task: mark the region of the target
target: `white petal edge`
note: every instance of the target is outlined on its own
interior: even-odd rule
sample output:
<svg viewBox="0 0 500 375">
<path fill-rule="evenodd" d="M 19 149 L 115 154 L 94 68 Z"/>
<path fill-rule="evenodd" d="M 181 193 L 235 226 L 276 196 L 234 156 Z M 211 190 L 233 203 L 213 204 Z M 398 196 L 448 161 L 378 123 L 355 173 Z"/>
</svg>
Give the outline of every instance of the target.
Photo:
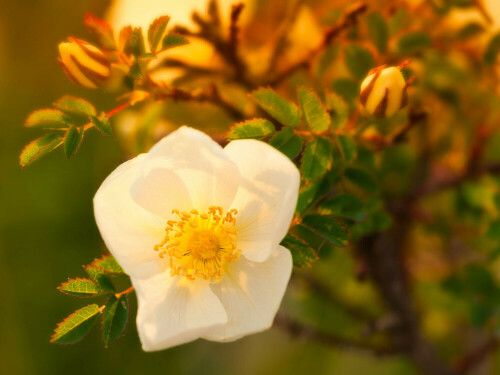
<svg viewBox="0 0 500 375">
<path fill-rule="evenodd" d="M 115 257 L 127 274 L 140 276 L 149 275 L 161 272 L 164 268 L 160 259 L 153 248 L 164 236 L 164 229 L 165 223 L 163 219 L 149 212 L 136 203 L 130 196 L 130 187 L 134 180 L 138 169 L 147 160 L 143 154 L 120 165 L 103 182 L 94 197 L 94 213 L 97 225 L 104 241 L 111 254 Z"/>
<path fill-rule="evenodd" d="M 294 164 L 283 154 L 271 146 L 263 142 L 255 140 L 238 140 L 229 143 L 223 150 L 238 167 L 241 175 L 239 189 L 231 206 L 239 211 L 236 220 L 238 235 L 238 246 L 242 251 L 243 255 L 250 260 L 259 262 L 267 259 L 287 233 L 292 220 L 297 202 L 300 183 L 300 173 Z"/>
<path fill-rule="evenodd" d="M 237 167 L 223 151 L 220 145 L 212 140 L 209 136 L 195 129 L 184 126 L 171 133 L 156 144 L 147 154 L 148 161 L 145 165 L 133 188 L 134 197 L 143 207 L 166 218 L 170 213 L 168 209 L 168 196 L 174 195 L 168 191 L 173 183 L 176 191 L 187 191 L 191 201 L 190 206 L 201 211 L 206 211 L 208 207 L 214 205 L 228 209 L 238 189 L 240 176 Z M 158 202 L 162 192 L 164 196 L 163 205 Z M 182 209 L 181 207 L 171 207 L 173 208 Z"/>
<path fill-rule="evenodd" d="M 199 280 L 193 281 L 180 277 L 171 277 L 168 271 L 149 278 L 132 278 L 132 282 L 136 290 L 138 301 L 137 327 L 142 345 L 144 351 L 155 351 L 165 349 L 195 340 L 217 328 L 227 323 L 227 315 L 220 301 L 211 290 L 207 281 Z"/>
<path fill-rule="evenodd" d="M 215 329 L 202 337 L 214 341 L 225 342 L 232 341 L 247 335 L 265 330 L 271 327 L 275 316 L 279 308 L 292 272 L 292 258 L 290 252 L 282 246 L 277 246 L 272 255 L 265 262 L 253 262 L 243 257 L 236 262 L 230 265 L 221 282 L 216 284 L 211 284 L 211 288 L 220 300 L 226 311 L 228 318 L 228 324 Z"/>
</svg>

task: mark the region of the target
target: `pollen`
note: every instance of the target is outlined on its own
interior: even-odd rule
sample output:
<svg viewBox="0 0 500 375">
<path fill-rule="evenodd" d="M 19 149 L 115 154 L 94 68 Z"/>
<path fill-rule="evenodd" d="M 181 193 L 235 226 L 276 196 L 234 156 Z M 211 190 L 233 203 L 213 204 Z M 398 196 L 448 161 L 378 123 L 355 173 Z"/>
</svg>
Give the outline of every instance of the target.
<svg viewBox="0 0 500 375">
<path fill-rule="evenodd" d="M 166 234 L 162 242 L 154 246 L 154 250 L 158 252 L 160 258 L 168 259 L 170 266 L 170 272 L 172 276 L 179 275 L 191 280 L 199 278 L 215 282 L 222 280 L 227 264 L 237 260 L 241 252 L 236 245 L 237 233 L 235 226 L 237 210 L 233 209 L 226 212 L 220 207 L 210 206 L 205 214 L 193 209 L 189 212 L 174 209 L 172 213 L 177 216 L 179 220 L 169 220 L 165 229 Z"/>
</svg>

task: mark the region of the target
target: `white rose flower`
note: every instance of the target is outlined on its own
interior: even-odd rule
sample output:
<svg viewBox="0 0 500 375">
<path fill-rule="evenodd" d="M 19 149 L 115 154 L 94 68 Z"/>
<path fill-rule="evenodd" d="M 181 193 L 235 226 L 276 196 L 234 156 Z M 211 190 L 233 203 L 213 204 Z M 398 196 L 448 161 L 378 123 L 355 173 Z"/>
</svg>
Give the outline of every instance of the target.
<svg viewBox="0 0 500 375">
<path fill-rule="evenodd" d="M 138 298 L 137 326 L 144 351 L 160 350 L 201 338 L 216 341 L 229 341 L 269 328 L 279 307 L 291 274 L 292 262 L 290 252 L 279 244 L 288 231 L 297 201 L 300 176 L 294 164 L 282 154 L 267 144 L 256 140 L 236 140 L 222 148 L 203 132 L 184 126 L 157 143 L 150 151 L 124 163 L 109 175 L 95 195 L 94 206 L 96 221 L 107 247 L 130 277 Z"/>
</svg>

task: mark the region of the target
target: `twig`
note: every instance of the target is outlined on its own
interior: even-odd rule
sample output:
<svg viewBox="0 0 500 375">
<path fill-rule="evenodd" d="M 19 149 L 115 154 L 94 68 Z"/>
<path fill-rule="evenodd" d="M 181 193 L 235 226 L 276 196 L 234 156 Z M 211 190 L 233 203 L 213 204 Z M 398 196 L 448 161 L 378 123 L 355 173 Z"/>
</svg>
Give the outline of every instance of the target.
<svg viewBox="0 0 500 375">
<path fill-rule="evenodd" d="M 317 56 L 343 31 L 348 28 L 357 23 L 357 17 L 366 11 L 368 5 L 363 2 L 358 2 L 351 6 L 337 24 L 328 30 L 323 37 L 323 41 L 318 47 L 314 49 L 304 58 L 277 75 L 265 84 L 273 86 L 280 83 L 294 73 L 303 68 L 308 67 L 315 58 Z"/>
<path fill-rule="evenodd" d="M 205 102 L 212 103 L 225 111 L 234 119 L 239 121 L 244 119 L 246 117 L 244 113 L 236 107 L 224 99 L 220 94 L 216 86 L 213 83 L 208 89 L 192 92 L 175 87 L 166 88 L 168 90 L 158 92 L 155 97 L 158 99 L 172 98 L 174 100 Z"/>
<path fill-rule="evenodd" d="M 494 337 L 487 341 L 482 345 L 475 350 L 470 353 L 466 355 L 458 361 L 455 367 L 457 374 L 464 374 L 470 371 L 484 360 L 491 352 L 495 350 L 500 346 L 500 342 L 498 338 Z"/>
<path fill-rule="evenodd" d="M 237 3 L 232 5 L 230 17 L 230 22 L 229 43 L 229 47 L 236 51 L 237 47 L 239 32 L 239 28 L 238 23 L 241 13 L 244 7 L 244 3 Z"/>
<path fill-rule="evenodd" d="M 377 319 L 377 317 L 365 310 L 347 303 L 343 298 L 338 295 L 328 286 L 308 272 L 303 272 L 297 271 L 293 273 L 293 279 L 303 282 L 316 294 L 322 297 L 326 301 L 328 301 L 338 306 L 349 314 L 350 317 L 369 323 Z"/>
<path fill-rule="evenodd" d="M 496 174 L 500 174 L 500 162 L 497 162 L 477 167 L 474 170 L 468 171 L 460 175 L 456 176 L 441 178 L 432 178 L 426 181 L 418 188 L 414 194 L 415 198 L 421 198 L 441 191 L 450 188 L 455 187 L 488 173 Z"/>
<path fill-rule="evenodd" d="M 288 316 L 282 312 L 279 312 L 276 316 L 274 323 L 275 326 L 289 333 L 291 336 L 305 339 L 309 341 L 314 341 L 322 344 L 328 346 L 365 352 L 381 356 L 394 354 L 398 352 L 396 348 L 389 346 L 378 346 L 369 342 L 352 340 L 329 333 L 320 331 L 314 327 L 301 323 Z"/>
</svg>

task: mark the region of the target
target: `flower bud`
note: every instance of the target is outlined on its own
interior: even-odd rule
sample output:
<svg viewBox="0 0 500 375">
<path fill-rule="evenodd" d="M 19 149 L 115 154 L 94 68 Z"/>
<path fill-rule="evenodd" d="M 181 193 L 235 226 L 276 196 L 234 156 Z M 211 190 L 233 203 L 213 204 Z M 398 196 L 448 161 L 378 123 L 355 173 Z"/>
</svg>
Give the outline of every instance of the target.
<svg viewBox="0 0 500 375">
<path fill-rule="evenodd" d="M 369 75 L 364 80 L 361 85 L 361 93 L 359 98 L 360 102 L 368 113 L 376 117 L 383 118 L 391 116 L 399 110 L 407 105 L 408 99 L 407 90 L 408 84 L 405 80 L 400 70 L 401 67 L 392 67 L 386 68 L 382 66 L 371 71 Z"/>
<path fill-rule="evenodd" d="M 110 61 L 103 52 L 96 47 L 82 40 L 74 38 L 69 38 L 69 42 L 59 43 L 59 50 L 61 58 L 58 59 L 65 73 L 71 81 L 79 85 L 91 88 L 95 88 L 102 85 L 106 81 L 110 75 Z"/>
</svg>

